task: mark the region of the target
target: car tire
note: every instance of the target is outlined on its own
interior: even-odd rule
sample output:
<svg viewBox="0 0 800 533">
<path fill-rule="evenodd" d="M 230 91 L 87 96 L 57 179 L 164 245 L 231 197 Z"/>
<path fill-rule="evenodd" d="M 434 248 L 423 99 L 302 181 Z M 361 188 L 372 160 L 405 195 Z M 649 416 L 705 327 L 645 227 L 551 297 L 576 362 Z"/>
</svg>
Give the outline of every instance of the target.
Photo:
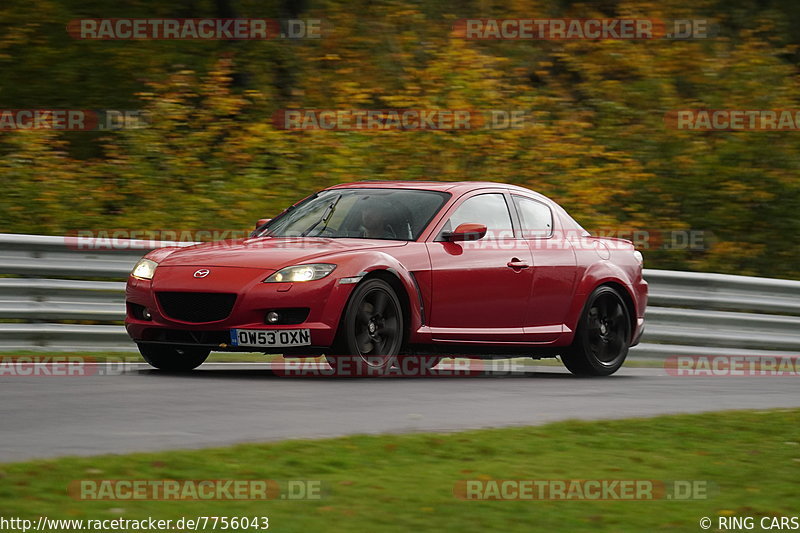
<svg viewBox="0 0 800 533">
<path fill-rule="evenodd" d="M 364 281 L 356 287 L 347 304 L 341 322 L 333 352 L 325 357 L 334 370 L 334 375 L 345 376 L 385 375 L 391 371 L 403 343 L 404 331 L 404 321 L 401 303 L 393 288 L 386 282 L 378 278 L 372 278 Z"/>
<path fill-rule="evenodd" d="M 177 372 L 189 371 L 201 365 L 208 357 L 210 353 L 210 349 L 195 347 L 166 345 L 160 344 L 138 344 L 138 348 L 145 361 L 155 368 L 166 371 Z"/>
<path fill-rule="evenodd" d="M 591 293 L 587 300 L 580 318 L 572 345 L 562 355 L 562 362 L 574 375 L 607 376 L 617 371 L 622 365 L 627 355 L 631 337 L 631 325 L 627 307 L 617 291 L 608 286 L 600 286 Z"/>
</svg>

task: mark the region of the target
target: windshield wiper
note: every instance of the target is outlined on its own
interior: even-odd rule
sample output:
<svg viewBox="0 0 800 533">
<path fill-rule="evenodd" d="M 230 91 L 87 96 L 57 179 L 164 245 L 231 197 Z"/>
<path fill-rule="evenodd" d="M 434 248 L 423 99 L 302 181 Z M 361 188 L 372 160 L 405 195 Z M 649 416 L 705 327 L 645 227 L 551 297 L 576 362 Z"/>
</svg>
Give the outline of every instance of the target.
<svg viewBox="0 0 800 533">
<path fill-rule="evenodd" d="M 305 231 L 301 234 L 302 238 L 306 236 L 317 227 L 321 223 L 325 222 L 325 226 L 321 229 L 324 229 L 334 213 L 337 205 L 342 196 L 340 193 L 326 208 L 322 215 L 320 219 L 318 220 L 311 226 Z"/>
<path fill-rule="evenodd" d="M 297 204 L 293 204 L 284 209 L 280 214 L 273 218 L 264 226 L 251 232 L 250 237 L 257 237 L 270 236 L 268 232 L 271 226 L 276 222 L 281 220 L 290 214 L 301 205 L 313 200 L 319 196 L 319 192 L 317 192 Z"/>
</svg>

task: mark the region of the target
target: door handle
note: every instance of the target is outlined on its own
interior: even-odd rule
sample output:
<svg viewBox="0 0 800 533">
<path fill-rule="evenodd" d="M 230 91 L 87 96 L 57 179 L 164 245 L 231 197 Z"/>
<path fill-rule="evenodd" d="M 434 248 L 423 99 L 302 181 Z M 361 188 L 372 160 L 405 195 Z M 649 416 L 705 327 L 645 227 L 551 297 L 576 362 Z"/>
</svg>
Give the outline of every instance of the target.
<svg viewBox="0 0 800 533">
<path fill-rule="evenodd" d="M 511 261 L 507 263 L 507 266 L 515 270 L 528 268 L 531 266 L 523 261 L 522 261 L 517 258 L 512 258 L 512 260 Z"/>
</svg>

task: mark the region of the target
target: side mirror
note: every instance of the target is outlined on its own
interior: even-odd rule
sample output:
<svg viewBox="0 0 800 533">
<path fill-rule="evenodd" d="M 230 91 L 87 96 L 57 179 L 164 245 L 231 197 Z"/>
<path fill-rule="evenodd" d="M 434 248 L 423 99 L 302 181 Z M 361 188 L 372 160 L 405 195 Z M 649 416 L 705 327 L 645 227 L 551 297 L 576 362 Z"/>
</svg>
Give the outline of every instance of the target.
<svg viewBox="0 0 800 533">
<path fill-rule="evenodd" d="M 442 235 L 444 240 L 449 242 L 464 241 L 474 241 L 483 238 L 487 232 L 487 228 L 484 224 L 470 223 L 462 223 L 454 231 L 446 232 Z"/>
<path fill-rule="evenodd" d="M 257 236 L 259 232 L 258 229 L 272 220 L 271 218 L 266 218 L 264 219 L 259 219 L 256 224 L 255 228 L 252 232 L 251 230 L 249 237 L 253 238 Z"/>
</svg>

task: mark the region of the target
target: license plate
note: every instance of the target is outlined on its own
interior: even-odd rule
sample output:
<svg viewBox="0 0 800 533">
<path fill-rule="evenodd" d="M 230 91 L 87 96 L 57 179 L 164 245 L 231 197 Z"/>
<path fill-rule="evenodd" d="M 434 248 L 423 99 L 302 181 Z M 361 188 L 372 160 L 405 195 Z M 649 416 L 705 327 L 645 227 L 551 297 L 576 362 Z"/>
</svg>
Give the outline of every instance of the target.
<svg viewBox="0 0 800 533">
<path fill-rule="evenodd" d="M 310 333 L 309 329 L 256 330 L 243 329 L 232 329 L 230 332 L 232 346 L 262 347 L 280 347 L 307 346 L 311 345 Z"/>
</svg>

